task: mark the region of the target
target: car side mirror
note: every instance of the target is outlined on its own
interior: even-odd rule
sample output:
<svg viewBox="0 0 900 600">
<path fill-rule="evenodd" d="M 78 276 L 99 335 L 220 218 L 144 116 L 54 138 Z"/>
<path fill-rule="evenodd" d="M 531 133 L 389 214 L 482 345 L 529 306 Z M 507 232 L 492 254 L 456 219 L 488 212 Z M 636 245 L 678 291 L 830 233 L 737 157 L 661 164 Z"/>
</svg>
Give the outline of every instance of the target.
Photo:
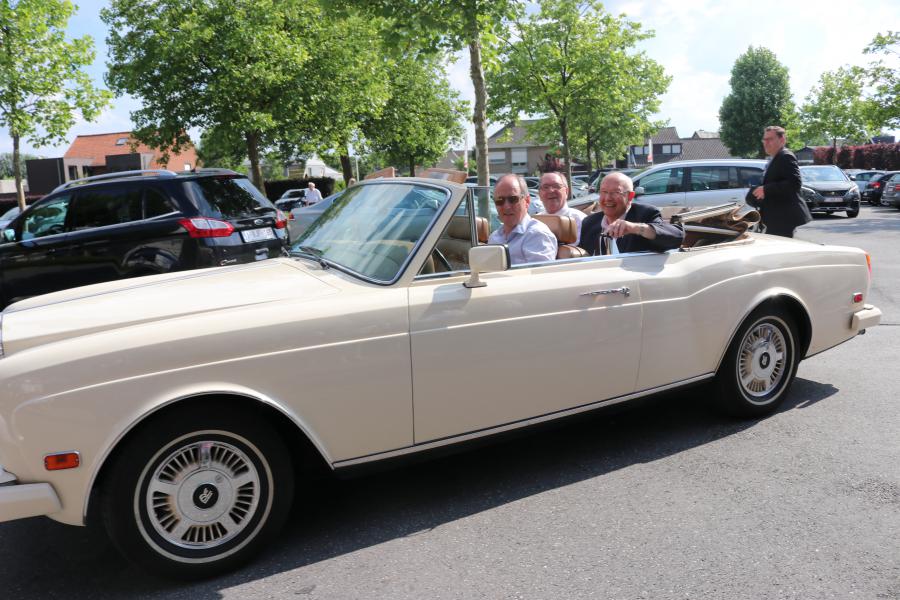
<svg viewBox="0 0 900 600">
<path fill-rule="evenodd" d="M 645 194 L 645 190 L 643 186 L 638 186 L 634 191 L 635 197 L 637 197 Z"/>
<path fill-rule="evenodd" d="M 851 174 L 850 176 L 849 174 L 849 179 L 852 181 L 856 181 L 856 176 Z"/>
<path fill-rule="evenodd" d="M 470 247 L 468 254 L 468 259 L 471 271 L 471 277 L 462 284 L 468 288 L 483 287 L 487 285 L 485 282 L 481 281 L 479 275 L 485 273 L 501 271 L 509 269 L 510 261 L 508 247 L 504 245 L 489 244 Z"/>
<path fill-rule="evenodd" d="M 2 242 L 15 242 L 15 230 L 11 228 L 7 228 L 0 231 L 2 235 Z"/>
</svg>

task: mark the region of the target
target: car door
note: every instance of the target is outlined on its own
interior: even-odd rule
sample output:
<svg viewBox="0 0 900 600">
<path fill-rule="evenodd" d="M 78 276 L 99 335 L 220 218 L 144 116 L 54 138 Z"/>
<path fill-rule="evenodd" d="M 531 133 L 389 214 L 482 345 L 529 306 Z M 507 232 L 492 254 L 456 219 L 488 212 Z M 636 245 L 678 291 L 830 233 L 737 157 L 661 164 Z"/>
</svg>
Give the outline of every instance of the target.
<svg viewBox="0 0 900 600">
<path fill-rule="evenodd" d="M 637 199 L 638 202 L 654 206 L 662 212 L 665 218 L 685 208 L 685 169 L 681 167 L 670 167 L 649 172 L 637 178 L 634 183 L 635 189 L 643 188 Z"/>
<path fill-rule="evenodd" d="M 743 202 L 748 188 L 741 186 L 738 174 L 738 167 L 730 166 L 693 166 L 688 168 L 688 191 L 686 195 L 685 204 L 690 209 L 701 208 L 735 202 Z"/>
<path fill-rule="evenodd" d="M 579 260 L 518 266 L 503 272 L 483 274 L 484 287 L 468 288 L 463 285 L 468 275 L 459 271 L 418 276 L 409 289 L 410 338 L 412 362 L 415 443 L 421 443 L 538 418 L 633 392 L 637 374 L 641 334 L 641 306 L 636 275 L 623 268 L 623 257 L 597 257 Z"/>
<path fill-rule="evenodd" d="M 67 268 L 70 248 L 65 228 L 71 197 L 69 193 L 42 200 L 25 212 L 0 234 L 0 281 L 2 285 L 0 292 L 0 304 L 6 304 L 12 300 L 51 292 L 71 287 L 71 273 Z"/>
</svg>

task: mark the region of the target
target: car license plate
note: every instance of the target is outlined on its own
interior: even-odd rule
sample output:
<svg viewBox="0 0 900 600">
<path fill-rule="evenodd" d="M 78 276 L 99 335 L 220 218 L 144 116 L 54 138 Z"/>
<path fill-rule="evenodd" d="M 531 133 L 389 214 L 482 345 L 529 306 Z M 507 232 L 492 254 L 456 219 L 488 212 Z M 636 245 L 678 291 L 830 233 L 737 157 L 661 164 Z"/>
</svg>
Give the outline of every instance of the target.
<svg viewBox="0 0 900 600">
<path fill-rule="evenodd" d="M 841 203 L 843 200 L 843 198 L 827 198 L 826 197 L 825 202 L 830 203 Z"/>
<path fill-rule="evenodd" d="M 265 228 L 260 228 L 241 231 L 241 236 L 244 242 L 253 242 L 274 239 L 276 237 L 273 231 L 270 227 Z"/>
</svg>

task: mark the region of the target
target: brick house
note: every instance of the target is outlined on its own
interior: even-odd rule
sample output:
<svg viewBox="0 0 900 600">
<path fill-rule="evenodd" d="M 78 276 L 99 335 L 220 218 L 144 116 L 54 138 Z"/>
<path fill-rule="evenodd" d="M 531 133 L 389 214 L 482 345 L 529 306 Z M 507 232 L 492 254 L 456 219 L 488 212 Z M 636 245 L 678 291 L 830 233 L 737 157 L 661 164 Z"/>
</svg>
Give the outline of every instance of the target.
<svg viewBox="0 0 900 600">
<path fill-rule="evenodd" d="M 62 158 L 39 159 L 26 161 L 26 168 L 29 186 L 33 193 L 46 194 L 62 183 L 76 179 L 111 172 L 131 170 L 156 169 L 167 169 L 175 171 L 190 170 L 199 166 L 196 150 L 192 145 L 177 154 L 170 154 L 167 162 L 163 162 L 162 152 L 138 142 L 131 137 L 131 132 L 84 135 L 77 136 Z"/>
</svg>

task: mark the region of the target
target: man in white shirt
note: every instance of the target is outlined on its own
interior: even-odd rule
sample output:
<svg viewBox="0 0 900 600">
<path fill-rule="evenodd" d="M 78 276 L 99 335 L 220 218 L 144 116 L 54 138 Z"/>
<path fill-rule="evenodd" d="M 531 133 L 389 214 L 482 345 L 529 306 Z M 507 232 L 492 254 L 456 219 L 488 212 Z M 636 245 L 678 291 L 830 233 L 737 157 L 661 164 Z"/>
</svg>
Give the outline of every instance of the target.
<svg viewBox="0 0 900 600">
<path fill-rule="evenodd" d="M 305 195 L 305 201 L 307 205 L 312 205 L 323 199 L 322 198 L 321 192 L 318 190 L 313 182 L 308 182 L 308 188 Z"/>
<path fill-rule="evenodd" d="M 539 187 L 539 196 L 545 207 L 543 214 L 572 217 L 576 222 L 578 234 L 575 242 L 576 246 L 580 240 L 581 224 L 586 216 L 584 212 L 568 206 L 569 192 L 565 177 L 559 172 L 546 172 L 541 177 Z"/>
<path fill-rule="evenodd" d="M 556 238 L 546 225 L 531 218 L 528 214 L 528 208 L 530 201 L 526 182 L 521 176 L 509 174 L 501 177 L 495 185 L 493 199 L 502 225 L 489 236 L 488 244 L 504 244 L 508 246 L 511 265 L 555 260 L 558 246 Z"/>
</svg>

